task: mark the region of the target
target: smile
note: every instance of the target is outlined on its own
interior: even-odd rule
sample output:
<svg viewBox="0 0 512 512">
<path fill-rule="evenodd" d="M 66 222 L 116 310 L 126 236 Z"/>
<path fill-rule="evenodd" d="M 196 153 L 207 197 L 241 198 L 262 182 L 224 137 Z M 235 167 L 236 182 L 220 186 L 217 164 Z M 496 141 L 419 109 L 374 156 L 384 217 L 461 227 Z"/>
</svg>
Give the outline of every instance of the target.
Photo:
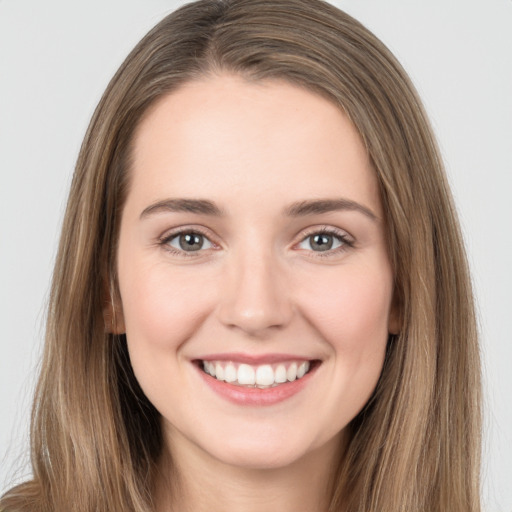
<svg viewBox="0 0 512 512">
<path fill-rule="evenodd" d="M 218 380 L 237 386 L 249 387 L 263 389 L 275 387 L 300 379 L 306 375 L 310 369 L 310 361 L 292 361 L 273 364 L 252 365 L 227 361 L 208 361 L 204 360 L 201 362 L 204 372 Z"/>
<path fill-rule="evenodd" d="M 313 381 L 322 363 L 321 359 L 308 359 L 291 355 L 279 354 L 267 354 L 258 356 L 246 354 L 213 354 L 206 357 L 201 357 L 192 361 L 203 383 L 217 395 L 239 406 L 271 406 L 292 398 Z"/>
</svg>

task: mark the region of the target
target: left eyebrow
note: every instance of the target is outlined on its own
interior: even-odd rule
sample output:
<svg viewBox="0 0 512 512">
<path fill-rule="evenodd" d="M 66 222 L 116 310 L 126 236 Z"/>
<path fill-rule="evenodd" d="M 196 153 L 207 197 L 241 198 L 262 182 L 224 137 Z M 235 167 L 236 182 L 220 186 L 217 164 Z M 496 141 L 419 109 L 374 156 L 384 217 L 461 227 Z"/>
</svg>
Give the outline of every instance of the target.
<svg viewBox="0 0 512 512">
<path fill-rule="evenodd" d="M 300 217 L 310 215 L 320 214 L 343 210 L 356 211 L 363 214 L 374 221 L 378 221 L 378 217 L 373 211 L 357 202 L 344 198 L 338 198 L 334 199 L 305 200 L 293 203 L 285 209 L 285 215 L 293 217 Z"/>
</svg>

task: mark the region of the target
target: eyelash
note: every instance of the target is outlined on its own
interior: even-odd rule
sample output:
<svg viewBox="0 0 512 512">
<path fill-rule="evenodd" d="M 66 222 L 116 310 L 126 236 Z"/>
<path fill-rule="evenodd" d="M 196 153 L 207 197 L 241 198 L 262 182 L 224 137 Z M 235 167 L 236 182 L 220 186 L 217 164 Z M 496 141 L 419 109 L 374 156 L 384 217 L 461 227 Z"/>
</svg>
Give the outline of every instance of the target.
<svg viewBox="0 0 512 512">
<path fill-rule="evenodd" d="M 218 245 L 211 241 L 209 236 L 206 231 L 196 227 L 192 228 L 182 228 L 172 232 L 164 235 L 158 240 L 158 244 L 171 254 L 176 255 L 182 257 L 196 257 L 199 255 L 197 253 L 203 252 L 202 250 L 192 251 L 179 250 L 169 245 L 171 241 L 180 236 L 186 234 L 194 235 L 198 235 L 203 237 L 211 243 L 214 247 L 218 247 Z"/>
<path fill-rule="evenodd" d="M 341 242 L 340 246 L 336 248 L 323 251 L 307 251 L 315 254 L 314 257 L 324 258 L 339 254 L 348 250 L 354 247 L 354 242 L 346 232 L 329 226 L 312 227 L 302 236 L 300 241 L 293 246 L 296 246 L 302 243 L 309 238 L 313 237 L 315 235 L 324 235 L 336 238 Z"/>
<path fill-rule="evenodd" d="M 344 252 L 354 247 L 354 242 L 345 232 L 335 228 L 326 226 L 321 226 L 312 228 L 305 233 L 301 238 L 293 247 L 296 247 L 314 235 L 324 235 L 333 237 L 337 239 L 341 242 L 340 246 L 336 248 L 323 251 L 307 251 L 315 254 L 315 257 L 323 258 Z M 183 257 L 197 257 L 204 250 L 190 251 L 180 250 L 168 245 L 171 241 L 180 236 L 186 234 L 202 236 L 211 243 L 213 247 L 219 247 L 216 243 L 212 241 L 206 231 L 196 227 L 192 228 L 182 228 L 164 235 L 158 240 L 158 244 L 171 254 Z"/>
</svg>

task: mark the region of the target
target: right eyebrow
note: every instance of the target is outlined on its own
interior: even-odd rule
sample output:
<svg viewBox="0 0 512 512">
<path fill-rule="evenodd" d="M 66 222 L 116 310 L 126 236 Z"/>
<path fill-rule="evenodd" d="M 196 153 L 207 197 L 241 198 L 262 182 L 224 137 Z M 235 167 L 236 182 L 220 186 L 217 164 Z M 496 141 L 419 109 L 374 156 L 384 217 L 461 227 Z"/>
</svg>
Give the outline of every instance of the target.
<svg viewBox="0 0 512 512">
<path fill-rule="evenodd" d="M 140 215 L 140 220 L 154 214 L 165 212 L 183 212 L 207 215 L 216 216 L 220 216 L 224 215 L 223 211 L 214 203 L 208 200 L 196 199 L 189 199 L 178 198 L 174 199 L 165 199 L 152 204 L 145 208 Z"/>
</svg>

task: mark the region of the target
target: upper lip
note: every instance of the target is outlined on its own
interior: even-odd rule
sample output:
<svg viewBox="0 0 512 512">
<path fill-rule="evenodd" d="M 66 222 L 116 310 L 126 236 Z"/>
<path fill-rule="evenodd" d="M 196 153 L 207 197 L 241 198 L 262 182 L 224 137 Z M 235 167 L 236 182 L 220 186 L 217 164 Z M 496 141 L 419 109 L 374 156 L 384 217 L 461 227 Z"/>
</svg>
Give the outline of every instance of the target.
<svg viewBox="0 0 512 512">
<path fill-rule="evenodd" d="M 218 353 L 216 354 L 210 354 L 198 357 L 197 360 L 206 361 L 229 361 L 253 365 L 257 365 L 277 363 L 289 361 L 310 361 L 316 358 L 307 357 L 293 354 L 277 353 L 260 354 L 234 353 Z"/>
</svg>

